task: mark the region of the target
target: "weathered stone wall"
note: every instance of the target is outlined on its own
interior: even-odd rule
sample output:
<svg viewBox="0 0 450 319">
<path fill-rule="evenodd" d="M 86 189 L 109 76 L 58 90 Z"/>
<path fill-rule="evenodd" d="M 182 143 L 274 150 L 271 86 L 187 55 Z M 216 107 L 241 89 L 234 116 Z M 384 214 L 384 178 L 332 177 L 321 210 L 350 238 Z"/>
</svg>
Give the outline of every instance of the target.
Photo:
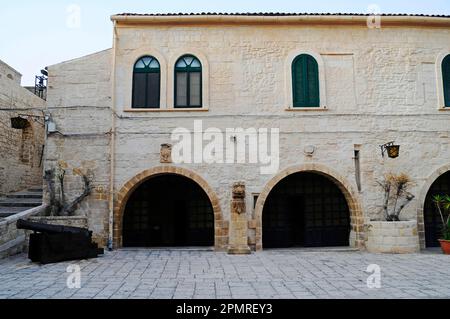
<svg viewBox="0 0 450 319">
<path fill-rule="evenodd" d="M 108 200 L 110 168 L 109 160 L 110 156 L 111 104 L 111 90 L 110 73 L 112 61 L 111 56 L 111 49 L 86 57 L 49 67 L 49 78 L 48 109 L 58 132 L 49 135 L 47 144 L 45 170 L 60 167 L 66 171 L 65 185 L 68 201 L 72 200 L 83 192 L 83 183 L 79 172 L 85 173 L 89 170 L 92 174 L 92 182 L 95 187 L 90 197 L 81 204 L 78 215 L 88 217 L 89 222 L 88 226 L 94 233 L 94 239 L 105 246 L 108 230 Z M 45 190 L 45 198 L 48 202 L 48 193 L 46 185 Z"/>
<path fill-rule="evenodd" d="M 34 216 L 39 215 L 44 213 L 46 209 L 46 206 L 39 206 L 20 213 L 6 218 L 0 221 L 0 259 L 20 253 L 25 251 L 28 244 L 27 235 L 28 231 L 22 230 L 17 228 L 16 224 L 19 219 L 28 219 Z"/>
<path fill-rule="evenodd" d="M 366 228 L 367 226 L 367 238 L 366 247 L 369 252 L 374 253 L 393 253 L 397 254 L 416 253 L 420 252 L 420 246 L 418 232 L 417 221 L 386 222 L 384 221 L 367 221 Z"/>
<path fill-rule="evenodd" d="M 39 98 L 24 88 L 20 86 L 21 76 L 19 73 L 4 63 L 0 61 L 0 195 L 25 189 L 31 186 L 40 185 L 42 180 L 42 153 L 44 145 L 44 124 L 43 111 L 45 107 L 45 101 Z M 25 115 L 40 116 L 40 118 L 22 116 L 29 121 L 30 127 L 25 130 L 19 130 L 11 128 L 11 123 L 10 118 L 19 116 L 17 115 Z"/>
<path fill-rule="evenodd" d="M 128 27 L 117 29 L 115 83 L 116 133 L 115 193 L 119 191 L 128 181 L 141 172 L 160 165 L 160 144 L 171 143 L 171 133 L 175 128 L 182 127 L 193 130 L 193 120 L 203 119 L 203 128 L 216 127 L 224 131 L 228 128 L 280 128 L 280 171 L 292 166 L 317 164 L 330 168 L 346 179 L 340 182 L 352 188 L 355 203 L 360 204 L 364 216 L 375 218 L 379 216 L 383 195 L 376 183 L 387 172 L 407 172 L 416 183 L 411 192 L 417 195 L 421 192 L 425 180 L 450 161 L 449 128 L 450 113 L 441 109 L 438 97 L 442 90 L 438 85 L 438 62 L 440 56 L 450 53 L 450 30 L 444 28 L 400 27 L 370 30 L 365 27 L 347 26 L 187 26 Z M 110 72 L 112 68 L 112 51 L 106 51 L 99 54 L 50 67 L 49 106 L 60 131 L 66 134 L 96 134 L 95 138 L 52 136 L 49 141 L 47 167 L 63 160 L 76 168 L 88 162 L 96 171 L 96 182 L 107 190 L 109 177 L 109 136 L 105 135 L 111 128 L 111 105 Z M 230 219 L 231 186 L 237 181 L 246 182 L 248 218 L 251 225 L 255 225 L 252 194 L 260 193 L 275 175 L 260 175 L 260 166 L 249 164 L 204 164 L 179 165 L 201 175 L 218 195 L 225 221 Z M 324 79 L 321 89 L 326 101 L 326 108 L 314 111 L 290 111 L 291 63 L 295 56 L 305 52 L 319 56 L 320 71 Z M 175 62 L 182 54 L 195 54 L 202 61 L 204 102 L 209 107 L 207 112 L 173 112 L 173 75 Z M 157 57 L 162 67 L 161 112 L 130 112 L 133 65 L 138 58 L 147 54 Z M 80 214 L 89 214 L 90 225 L 101 235 L 106 235 L 105 223 L 108 213 L 106 202 L 92 198 L 80 210 Z M 401 145 L 400 157 L 394 160 L 381 157 L 380 145 L 394 140 Z M 356 191 L 354 156 L 355 144 L 360 151 L 362 192 Z M 415 200 L 404 210 L 403 219 L 415 219 L 419 203 Z M 312 156 L 303 153 L 307 145 L 314 145 L 317 149 Z M 249 235 L 252 246 L 256 244 L 254 231 Z"/>
</svg>

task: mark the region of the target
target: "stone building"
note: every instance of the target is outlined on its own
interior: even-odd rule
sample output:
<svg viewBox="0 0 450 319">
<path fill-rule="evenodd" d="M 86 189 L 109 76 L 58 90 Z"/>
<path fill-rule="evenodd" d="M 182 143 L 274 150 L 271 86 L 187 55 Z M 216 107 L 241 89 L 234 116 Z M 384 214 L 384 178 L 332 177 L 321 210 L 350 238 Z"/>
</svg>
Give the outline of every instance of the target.
<svg viewBox="0 0 450 319">
<path fill-rule="evenodd" d="M 47 170 L 58 167 L 66 172 L 67 196 L 74 197 L 82 191 L 81 175 L 89 173 L 94 189 L 77 211 L 77 216 L 86 220 L 99 242 L 117 247 L 208 246 L 239 253 L 270 248 L 298 246 L 349 246 L 364 249 L 366 238 L 365 220 L 382 218 L 383 193 L 377 182 L 387 173 L 406 173 L 415 181 L 411 191 L 416 197 L 404 210 L 401 219 L 418 221 L 418 236 L 422 248 L 437 245 L 437 218 L 430 199 L 431 192 L 450 192 L 450 151 L 449 147 L 450 97 L 450 18 L 441 16 L 381 15 L 381 26 L 372 27 L 365 15 L 240 14 L 156 15 L 121 14 L 112 17 L 115 38 L 111 49 L 49 67 L 48 109 L 57 131 L 48 136 L 45 165 Z M 219 155 L 213 163 L 201 159 L 202 149 L 194 151 L 191 163 L 175 160 L 174 132 L 218 133 L 242 127 L 247 134 L 224 135 L 223 145 L 251 144 L 253 129 L 275 133 L 279 129 L 279 164 L 276 171 L 262 173 L 261 165 L 249 161 L 222 162 Z M 383 157 L 380 146 L 393 141 L 401 147 L 398 158 Z M 211 134 L 203 140 L 203 148 L 211 141 Z"/>
<path fill-rule="evenodd" d="M 22 75 L 4 62 L 0 60 L 0 196 L 26 189 L 30 187 L 42 184 L 43 164 L 43 158 L 45 129 L 44 118 L 45 101 L 35 95 L 25 88 L 21 86 L 21 81 Z M 20 127 L 13 128 L 11 119 L 16 118 Z"/>
</svg>

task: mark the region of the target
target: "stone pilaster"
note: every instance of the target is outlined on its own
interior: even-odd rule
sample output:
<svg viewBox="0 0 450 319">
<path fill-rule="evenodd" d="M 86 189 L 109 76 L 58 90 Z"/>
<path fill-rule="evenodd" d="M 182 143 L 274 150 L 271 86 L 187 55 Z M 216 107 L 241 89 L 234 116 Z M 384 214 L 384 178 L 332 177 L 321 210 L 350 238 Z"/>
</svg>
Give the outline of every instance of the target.
<svg viewBox="0 0 450 319">
<path fill-rule="evenodd" d="M 245 183 L 234 183 L 232 192 L 231 211 L 230 232 L 228 254 L 250 254 L 251 251 L 248 245 L 248 223 L 246 211 L 245 196 Z"/>
</svg>

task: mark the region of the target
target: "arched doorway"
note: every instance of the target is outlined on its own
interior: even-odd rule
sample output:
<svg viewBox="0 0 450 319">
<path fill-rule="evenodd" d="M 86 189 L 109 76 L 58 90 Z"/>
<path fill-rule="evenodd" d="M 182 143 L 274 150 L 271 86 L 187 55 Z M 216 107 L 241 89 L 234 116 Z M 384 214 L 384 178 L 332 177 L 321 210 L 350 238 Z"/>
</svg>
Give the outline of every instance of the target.
<svg viewBox="0 0 450 319">
<path fill-rule="evenodd" d="M 425 238 L 426 247 L 439 247 L 440 245 L 439 241 L 437 240 L 441 238 L 442 223 L 441 218 L 436 206 L 433 202 L 433 197 L 436 195 L 450 195 L 450 171 L 447 172 L 438 177 L 430 187 L 426 196 L 424 207 L 424 216 Z"/>
<path fill-rule="evenodd" d="M 349 246 L 351 226 L 350 211 L 346 198 L 340 188 L 330 179 L 324 175 L 313 172 L 297 172 L 286 177 L 277 183 L 270 192 L 265 202 L 262 215 L 263 248 L 314 247 Z"/>
<path fill-rule="evenodd" d="M 130 196 L 126 204 L 123 216 L 123 247 L 172 247 L 195 246 L 214 246 L 214 213 L 213 206 L 206 192 L 194 181 L 184 176 L 173 174 L 165 174 L 152 177 L 139 185 Z"/>
</svg>

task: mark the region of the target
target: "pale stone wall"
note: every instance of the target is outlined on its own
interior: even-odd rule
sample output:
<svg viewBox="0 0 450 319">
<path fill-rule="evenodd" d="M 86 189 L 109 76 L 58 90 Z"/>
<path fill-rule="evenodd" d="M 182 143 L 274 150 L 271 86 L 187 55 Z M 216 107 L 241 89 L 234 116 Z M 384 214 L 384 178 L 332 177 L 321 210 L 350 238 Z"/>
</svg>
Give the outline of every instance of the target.
<svg viewBox="0 0 450 319">
<path fill-rule="evenodd" d="M 44 124 L 43 111 L 45 107 L 45 101 L 41 99 L 24 88 L 20 86 L 21 76 L 22 75 L 0 60 L 0 195 L 24 189 L 31 186 L 40 185 L 42 180 L 42 168 L 41 157 L 44 144 Z M 41 118 L 26 117 L 29 121 L 31 125 L 31 129 L 25 132 L 26 136 L 23 136 L 24 131 L 11 128 L 10 118 L 18 116 L 19 114 L 39 116 Z M 23 138 L 26 144 L 28 161 L 23 161 L 21 158 Z"/>
<path fill-rule="evenodd" d="M 416 253 L 420 252 L 420 246 L 418 232 L 417 221 L 386 222 L 380 221 L 368 221 L 366 225 L 368 227 L 367 232 L 367 238 L 366 247 L 369 252 L 374 253 L 392 253 L 399 254 Z"/>
<path fill-rule="evenodd" d="M 7 78 L 13 82 L 14 84 L 19 85 L 21 84 L 22 75 L 16 70 L 4 62 L 0 60 L 0 78 Z"/>
<path fill-rule="evenodd" d="M 45 206 L 41 206 L 33 208 L 12 216 L 5 218 L 0 221 L 0 259 L 20 253 L 25 251 L 28 244 L 27 235 L 28 231 L 22 230 L 17 228 L 16 224 L 19 219 L 28 219 L 33 218 L 33 216 L 39 215 L 44 213 L 47 207 Z"/>
<path fill-rule="evenodd" d="M 111 104 L 111 91 L 110 72 L 112 65 L 111 50 L 107 50 L 95 54 L 49 67 L 49 89 L 47 98 L 49 111 L 58 131 L 48 136 L 45 168 L 46 170 L 60 166 L 66 170 L 65 186 L 69 201 L 83 192 L 83 183 L 78 173 L 79 170 L 83 171 L 90 170 L 94 177 L 93 183 L 95 187 L 92 195 L 80 205 L 79 215 L 88 217 L 89 222 L 87 226 L 94 232 L 94 238 L 102 244 L 106 244 L 108 229 L 108 199 L 110 168 L 109 160 L 110 156 Z M 46 200 L 48 200 L 48 193 L 45 188 Z"/>
<path fill-rule="evenodd" d="M 112 56 L 116 57 L 115 62 L 116 154 L 114 188 L 116 193 L 137 174 L 160 165 L 160 144 L 170 143 L 171 132 L 179 126 L 193 130 L 193 120 L 202 119 L 204 128 L 215 127 L 223 130 L 237 127 L 280 128 L 280 171 L 296 165 L 317 164 L 330 168 L 346 179 L 340 183 L 352 186 L 351 194 L 357 187 L 355 182 L 354 147 L 360 144 L 362 190 L 353 199 L 362 207 L 364 216 L 378 218 L 383 196 L 376 183 L 386 171 L 406 172 L 417 182 L 411 191 L 418 196 L 426 179 L 447 163 L 450 156 L 448 127 L 450 112 L 440 110 L 437 64 L 439 57 L 450 52 L 450 30 L 443 28 L 397 27 L 372 30 L 357 26 L 229 26 L 210 25 L 200 26 L 172 26 L 132 27 L 118 28 L 115 52 L 107 51 L 49 68 L 50 75 L 49 106 L 60 131 L 66 134 L 96 134 L 96 137 L 65 137 L 56 134 L 50 138 L 47 156 L 47 167 L 63 160 L 75 167 L 90 165 L 95 169 L 96 183 L 107 190 L 109 185 L 109 136 L 104 134 L 110 131 L 112 98 L 111 82 Z M 255 165 L 197 164 L 183 164 L 182 166 L 202 176 L 218 196 L 225 221 L 230 219 L 231 186 L 237 181 L 245 181 L 247 190 L 248 221 L 255 225 L 252 193 L 260 193 L 274 175 L 260 175 L 260 167 Z M 326 99 L 326 109 L 315 111 L 290 111 L 291 62 L 295 56 L 306 51 L 320 57 L 321 72 L 325 82 L 320 85 Z M 173 106 L 173 67 L 179 56 L 190 53 L 195 55 L 202 61 L 204 73 L 204 100 L 209 109 L 205 112 L 168 112 Z M 161 112 L 130 112 L 133 65 L 138 58 L 146 54 L 158 57 L 162 66 Z M 88 214 L 90 227 L 102 236 L 106 235 L 107 208 L 105 200 L 96 201 L 92 196 L 80 209 L 80 214 Z M 394 140 L 401 145 L 400 157 L 394 160 L 381 157 L 380 145 Z M 415 200 L 404 210 L 403 219 L 415 219 L 419 201 Z M 303 152 L 306 145 L 316 145 L 314 156 L 308 156 Z M 255 235 L 251 234 L 250 243 Z"/>
</svg>

